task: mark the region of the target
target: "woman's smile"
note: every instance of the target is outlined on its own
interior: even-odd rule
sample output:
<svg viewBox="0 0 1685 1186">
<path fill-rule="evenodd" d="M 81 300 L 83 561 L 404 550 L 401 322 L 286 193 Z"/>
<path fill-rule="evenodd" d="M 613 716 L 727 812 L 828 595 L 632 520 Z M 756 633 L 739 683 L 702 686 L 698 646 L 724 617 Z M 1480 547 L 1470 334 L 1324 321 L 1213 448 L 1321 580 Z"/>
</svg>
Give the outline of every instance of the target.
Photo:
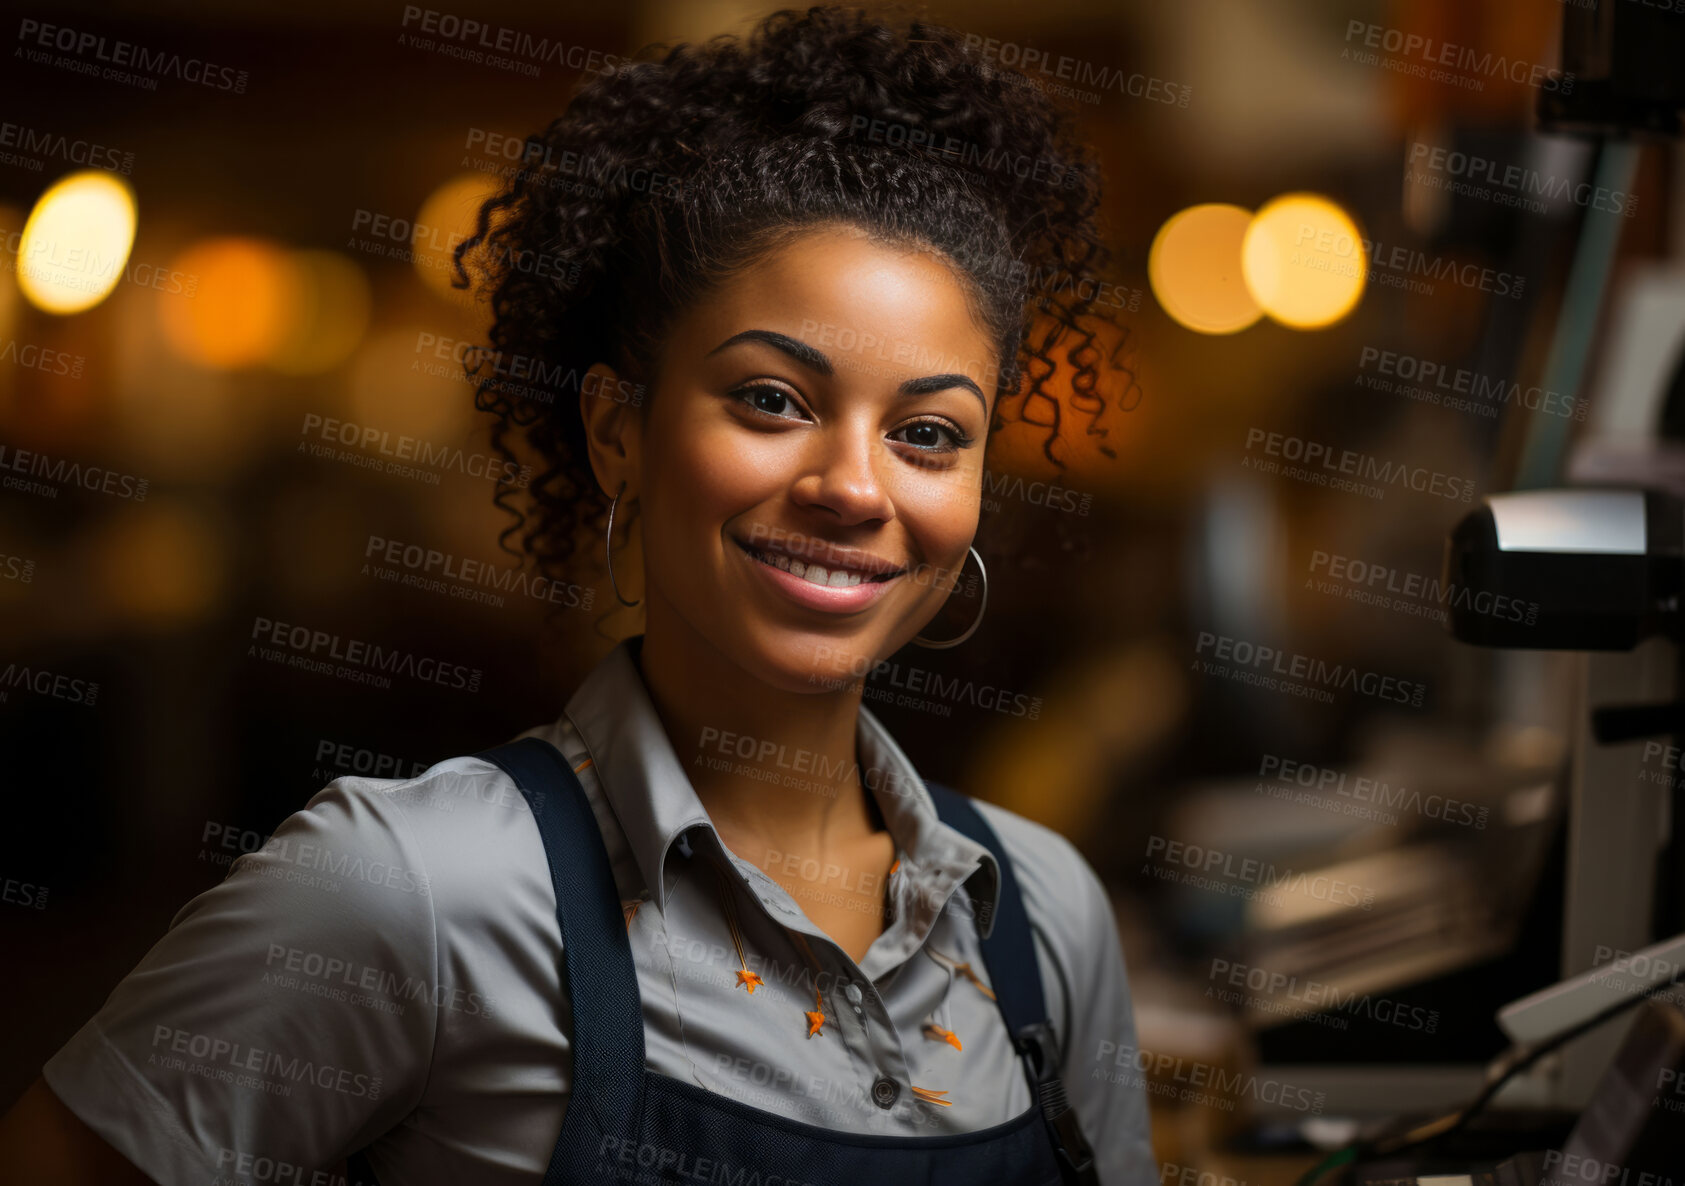
<svg viewBox="0 0 1685 1186">
<path fill-rule="evenodd" d="M 839 548 L 816 541 L 800 549 L 769 543 L 756 548 L 734 537 L 733 542 L 769 586 L 797 604 L 824 612 L 853 613 L 865 608 L 887 592 L 905 573 L 907 569 L 857 550 Z"/>
</svg>

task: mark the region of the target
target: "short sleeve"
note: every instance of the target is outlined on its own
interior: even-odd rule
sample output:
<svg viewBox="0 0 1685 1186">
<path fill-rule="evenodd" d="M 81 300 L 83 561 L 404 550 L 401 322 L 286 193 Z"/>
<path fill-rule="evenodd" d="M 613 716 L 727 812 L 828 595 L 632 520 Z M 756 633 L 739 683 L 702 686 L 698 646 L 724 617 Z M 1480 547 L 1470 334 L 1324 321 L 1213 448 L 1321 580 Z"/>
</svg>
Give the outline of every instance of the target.
<svg viewBox="0 0 1685 1186">
<path fill-rule="evenodd" d="M 42 1068 L 47 1084 L 69 1108 L 133 1163 L 162 1184 L 245 1179 L 261 1158 L 301 1182 L 398 1123 L 422 1095 L 435 1041 L 438 958 L 431 889 L 406 818 L 386 793 L 351 778 L 331 783 L 280 825 L 261 849 L 237 858 L 222 883 L 192 899 L 98 1011 Z"/>
<path fill-rule="evenodd" d="M 1141 1082 L 1118 1083 L 1095 1073 L 1105 1050 L 1137 1048 L 1135 1020 L 1118 928 L 1108 895 L 1090 866 L 1077 850 L 1066 841 L 1074 886 L 1072 919 L 1080 930 L 1068 951 L 1071 996 L 1068 1039 L 1065 1044 L 1064 1079 L 1069 1100 L 1078 1113 L 1082 1128 L 1095 1152 L 1100 1182 L 1106 1186 L 1151 1186 L 1160 1177 L 1151 1147 L 1148 1104 Z"/>
<path fill-rule="evenodd" d="M 1118 925 L 1106 890 L 1081 852 L 1060 833 L 992 804 L 978 804 L 1007 847 L 1035 937 L 1050 1014 L 1066 1021 L 1060 1040 L 1065 1091 L 1095 1156 L 1101 1186 L 1153 1186 L 1159 1175 L 1151 1144 L 1148 1102 L 1141 1080 L 1118 1081 L 1104 1073 L 1107 1051 L 1136 1048 L 1136 1029 Z"/>
</svg>

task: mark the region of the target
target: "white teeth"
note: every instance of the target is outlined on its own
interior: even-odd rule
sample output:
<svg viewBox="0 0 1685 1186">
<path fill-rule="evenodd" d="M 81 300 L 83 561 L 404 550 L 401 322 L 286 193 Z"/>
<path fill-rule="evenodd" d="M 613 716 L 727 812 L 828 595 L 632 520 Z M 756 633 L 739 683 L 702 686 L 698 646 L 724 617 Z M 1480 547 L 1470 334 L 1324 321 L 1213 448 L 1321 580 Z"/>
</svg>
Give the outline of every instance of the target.
<svg viewBox="0 0 1685 1186">
<path fill-rule="evenodd" d="M 842 569 L 831 571 L 818 564 L 806 563 L 779 553 L 758 553 L 762 560 L 809 583 L 827 587 L 851 587 L 863 583 L 866 578 L 862 574 Z"/>
</svg>

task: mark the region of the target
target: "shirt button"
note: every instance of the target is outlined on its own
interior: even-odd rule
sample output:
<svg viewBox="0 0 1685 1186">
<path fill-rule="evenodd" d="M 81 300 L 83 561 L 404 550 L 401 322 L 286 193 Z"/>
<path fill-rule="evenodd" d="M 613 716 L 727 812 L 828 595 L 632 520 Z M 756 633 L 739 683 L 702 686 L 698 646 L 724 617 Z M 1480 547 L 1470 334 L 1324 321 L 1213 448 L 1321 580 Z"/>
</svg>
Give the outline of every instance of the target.
<svg viewBox="0 0 1685 1186">
<path fill-rule="evenodd" d="M 851 1003 L 858 1004 L 862 999 L 863 994 L 860 988 L 855 983 L 849 982 L 844 989 L 845 996 Z"/>
<path fill-rule="evenodd" d="M 887 1077 L 881 1077 L 873 1084 L 872 1091 L 873 1100 L 880 1108 L 889 1109 L 895 1102 L 899 1093 L 899 1084 Z"/>
</svg>

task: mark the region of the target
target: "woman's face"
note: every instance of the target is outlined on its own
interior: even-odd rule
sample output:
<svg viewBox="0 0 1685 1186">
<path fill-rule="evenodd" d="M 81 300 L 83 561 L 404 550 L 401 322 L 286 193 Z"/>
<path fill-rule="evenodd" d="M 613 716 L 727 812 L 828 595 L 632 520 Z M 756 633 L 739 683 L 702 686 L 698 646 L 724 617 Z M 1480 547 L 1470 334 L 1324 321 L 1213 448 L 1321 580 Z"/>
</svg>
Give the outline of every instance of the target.
<svg viewBox="0 0 1685 1186">
<path fill-rule="evenodd" d="M 630 425 L 625 476 L 640 506 L 650 631 L 682 629 L 755 676 L 788 692 L 817 692 L 852 680 L 912 639 L 939 609 L 957 582 L 977 525 L 995 367 L 993 343 L 973 318 L 956 275 L 933 254 L 878 245 L 854 228 L 825 227 L 809 232 L 736 276 L 674 324 L 646 416 Z"/>
</svg>

